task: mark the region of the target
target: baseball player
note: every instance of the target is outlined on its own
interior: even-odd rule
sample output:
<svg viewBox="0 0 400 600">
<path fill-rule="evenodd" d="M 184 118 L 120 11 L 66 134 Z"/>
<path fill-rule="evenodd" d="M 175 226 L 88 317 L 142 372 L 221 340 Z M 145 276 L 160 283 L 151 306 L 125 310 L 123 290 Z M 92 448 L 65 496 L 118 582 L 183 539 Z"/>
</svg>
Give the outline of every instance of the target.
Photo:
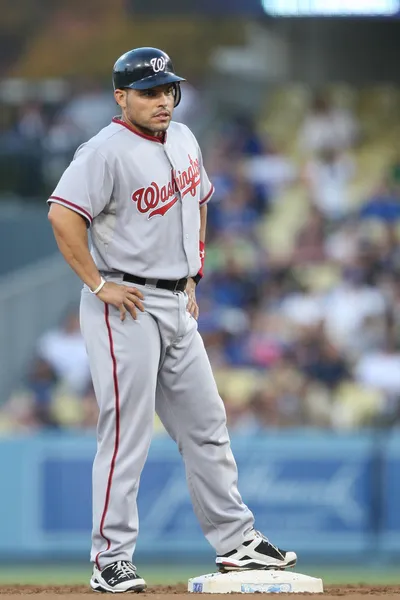
<svg viewBox="0 0 400 600">
<path fill-rule="evenodd" d="M 140 477 L 149 449 L 156 411 L 169 434 L 176 442 L 185 464 L 187 481 L 194 509 L 205 536 L 217 553 L 216 564 L 220 570 L 284 568 L 296 564 L 296 554 L 278 549 L 254 529 L 254 516 L 242 500 L 237 488 L 237 468 L 231 451 L 223 402 L 219 396 L 205 349 L 197 328 L 198 309 L 195 290 L 203 274 L 207 205 L 214 191 L 203 166 L 201 151 L 193 134 L 186 126 L 170 119 L 181 98 L 180 82 L 185 80 L 176 75 L 169 56 L 156 48 L 137 48 L 118 58 L 113 70 L 114 96 L 122 114 L 79 148 L 48 201 L 50 205 L 49 218 L 61 253 L 83 282 L 80 317 L 99 409 L 96 455 L 93 468 L 93 525 L 91 559 L 94 567 L 90 583 L 93 590 L 107 592 L 139 592 L 147 587 L 131 562 L 138 533 L 137 495 Z M 91 233 L 91 252 L 88 243 L 88 227 Z"/>
</svg>

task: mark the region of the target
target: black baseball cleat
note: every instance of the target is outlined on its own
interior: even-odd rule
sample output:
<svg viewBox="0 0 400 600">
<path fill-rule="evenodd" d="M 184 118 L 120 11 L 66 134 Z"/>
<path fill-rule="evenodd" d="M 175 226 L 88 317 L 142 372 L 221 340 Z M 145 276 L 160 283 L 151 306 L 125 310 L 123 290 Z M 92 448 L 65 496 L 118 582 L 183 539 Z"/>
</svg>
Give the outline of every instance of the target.
<svg viewBox="0 0 400 600">
<path fill-rule="evenodd" d="M 90 582 L 90 586 L 93 591 L 100 592 L 118 593 L 129 592 L 143 592 L 146 588 L 146 582 L 137 574 L 135 565 L 128 561 L 118 561 L 108 565 L 100 571 L 95 564 Z"/>
<path fill-rule="evenodd" d="M 285 568 L 295 566 L 297 559 L 297 555 L 291 551 L 287 552 L 278 548 L 272 544 L 259 531 L 254 531 L 254 535 L 253 539 L 246 541 L 236 549 L 229 552 L 223 555 L 217 555 L 216 562 L 219 571 L 224 572 L 235 570 L 241 570 L 258 569 L 256 570 L 269 569 L 284 570 Z"/>
</svg>

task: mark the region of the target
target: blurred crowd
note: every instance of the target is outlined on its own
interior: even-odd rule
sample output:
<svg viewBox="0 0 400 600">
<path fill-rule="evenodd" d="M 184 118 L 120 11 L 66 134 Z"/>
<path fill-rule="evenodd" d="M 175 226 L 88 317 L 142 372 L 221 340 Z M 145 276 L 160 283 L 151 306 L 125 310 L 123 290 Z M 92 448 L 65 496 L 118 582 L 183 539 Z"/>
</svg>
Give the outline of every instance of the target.
<svg viewBox="0 0 400 600">
<path fill-rule="evenodd" d="M 217 191 L 209 204 L 205 277 L 196 290 L 200 309 L 199 325 L 226 409 L 230 431 L 255 435 L 269 428 L 312 427 L 343 430 L 367 427 L 387 427 L 400 425 L 400 154 L 391 151 L 379 178 L 369 186 L 358 186 L 369 178 L 365 147 L 372 165 L 380 150 L 381 137 L 367 139 L 356 111 L 334 105 L 326 95 L 316 95 L 287 144 L 279 145 L 267 129 L 242 116 L 223 121 L 202 146 L 206 167 Z M 40 428 L 95 428 L 97 408 L 76 310 L 74 306 L 57 329 L 48 331 L 38 341 L 36 351 L 25 379 L 0 412 L 0 427 L 30 430 Z M 100 95 L 93 105 L 93 98 L 71 99 L 48 127 L 37 104 L 24 108 L 7 140 L 26 139 L 43 146 L 54 161 L 46 176 L 57 178 L 78 143 L 89 136 L 115 113 L 115 107 Z M 164 432 L 157 419 L 154 427 L 160 435 Z"/>
<path fill-rule="evenodd" d="M 119 111 L 110 89 L 111 81 L 102 87 L 96 80 L 74 78 L 69 81 L 55 80 L 52 85 L 45 86 L 41 89 L 31 89 L 28 81 L 19 86 L 11 81 L 8 86 L 4 85 L 3 98 L 0 98 L 0 194 L 8 196 L 18 196 L 30 200 L 42 198 L 47 192 L 55 187 L 60 175 L 68 165 L 75 151 L 79 145 L 94 135 L 114 117 Z M 186 94 L 177 110 L 180 119 L 190 121 L 197 108 L 198 91 L 189 84 Z"/>
</svg>

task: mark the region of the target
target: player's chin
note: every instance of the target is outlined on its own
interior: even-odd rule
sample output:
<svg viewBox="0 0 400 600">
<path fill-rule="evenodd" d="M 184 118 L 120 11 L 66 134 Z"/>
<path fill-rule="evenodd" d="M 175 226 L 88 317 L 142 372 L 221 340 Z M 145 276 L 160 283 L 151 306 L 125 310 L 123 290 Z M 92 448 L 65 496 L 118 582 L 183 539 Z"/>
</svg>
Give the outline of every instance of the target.
<svg viewBox="0 0 400 600">
<path fill-rule="evenodd" d="M 171 117 L 167 116 L 169 117 L 154 117 L 152 121 L 152 129 L 154 129 L 154 131 L 158 131 L 158 132 L 167 130 L 171 121 Z"/>
</svg>

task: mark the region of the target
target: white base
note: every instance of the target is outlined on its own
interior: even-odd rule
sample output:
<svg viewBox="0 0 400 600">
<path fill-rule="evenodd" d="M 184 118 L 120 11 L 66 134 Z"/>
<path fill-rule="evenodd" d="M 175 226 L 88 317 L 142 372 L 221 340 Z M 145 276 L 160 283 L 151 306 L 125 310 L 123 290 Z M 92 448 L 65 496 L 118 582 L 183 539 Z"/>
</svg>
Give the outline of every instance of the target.
<svg viewBox="0 0 400 600">
<path fill-rule="evenodd" d="M 323 583 L 321 579 L 311 577 L 291 571 L 271 570 L 248 570 L 246 571 L 233 571 L 226 573 L 212 573 L 189 579 L 188 584 L 188 591 L 195 593 L 297 593 L 323 593 Z"/>
</svg>

